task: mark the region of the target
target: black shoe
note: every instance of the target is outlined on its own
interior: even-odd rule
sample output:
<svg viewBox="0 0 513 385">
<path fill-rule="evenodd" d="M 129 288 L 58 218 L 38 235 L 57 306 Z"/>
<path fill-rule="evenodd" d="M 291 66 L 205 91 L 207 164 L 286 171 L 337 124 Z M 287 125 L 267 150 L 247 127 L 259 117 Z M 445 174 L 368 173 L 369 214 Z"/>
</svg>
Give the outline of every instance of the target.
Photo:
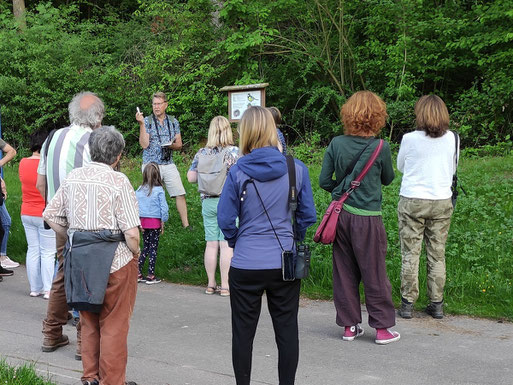
<svg viewBox="0 0 513 385">
<path fill-rule="evenodd" d="M 143 274 L 139 274 L 138 277 L 138 281 L 136 282 L 141 283 L 145 283 L 147 281 L 147 277 L 142 275 Z"/>
<path fill-rule="evenodd" d="M 152 277 L 148 276 L 145 283 L 148 285 L 157 284 L 161 282 L 161 279 L 155 276 Z"/>
<path fill-rule="evenodd" d="M 82 381 L 82 385 L 99 385 L 98 379 L 97 381 L 96 379 L 91 381 L 85 380 Z"/>
<path fill-rule="evenodd" d="M 138 385 L 136 383 L 132 381 L 129 381 L 124 383 L 127 385 Z"/>
<path fill-rule="evenodd" d="M 411 303 L 402 299 L 401 303 L 401 307 L 399 311 L 399 314 L 402 318 L 407 319 L 411 319 L 413 316 L 413 303 Z"/>
<path fill-rule="evenodd" d="M 444 315 L 443 312 L 443 301 L 441 302 L 432 302 L 426 307 L 425 312 L 433 317 L 433 318 L 438 319 L 442 319 Z"/>
<path fill-rule="evenodd" d="M 11 276 L 15 273 L 11 270 L 10 270 L 3 268 L 0 264 L 0 276 Z"/>
</svg>

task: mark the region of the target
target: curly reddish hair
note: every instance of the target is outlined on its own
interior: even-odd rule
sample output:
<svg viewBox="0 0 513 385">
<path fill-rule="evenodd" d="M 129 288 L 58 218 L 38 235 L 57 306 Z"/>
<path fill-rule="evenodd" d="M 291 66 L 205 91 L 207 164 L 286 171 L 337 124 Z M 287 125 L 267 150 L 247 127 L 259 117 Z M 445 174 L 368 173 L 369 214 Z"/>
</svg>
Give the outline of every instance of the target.
<svg viewBox="0 0 513 385">
<path fill-rule="evenodd" d="M 341 118 L 344 128 L 344 134 L 350 135 L 366 137 L 378 135 L 385 124 L 387 116 L 386 105 L 380 97 L 371 91 L 358 91 L 349 98 L 341 108 L 340 113 Z"/>
</svg>

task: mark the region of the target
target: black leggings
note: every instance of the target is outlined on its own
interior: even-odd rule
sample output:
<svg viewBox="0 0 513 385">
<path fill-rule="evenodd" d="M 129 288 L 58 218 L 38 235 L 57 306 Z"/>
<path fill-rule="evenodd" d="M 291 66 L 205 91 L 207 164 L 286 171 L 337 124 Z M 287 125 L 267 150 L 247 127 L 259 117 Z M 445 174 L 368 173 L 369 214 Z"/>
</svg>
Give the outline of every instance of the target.
<svg viewBox="0 0 513 385">
<path fill-rule="evenodd" d="M 142 270 L 147 257 L 149 257 L 149 262 L 148 275 L 153 276 L 155 273 L 155 267 L 160 234 L 161 229 L 145 229 L 143 233 L 143 249 L 139 258 L 139 271 L 142 275 Z"/>
<path fill-rule="evenodd" d="M 247 270 L 231 267 L 229 272 L 230 292 L 230 300 L 232 312 L 232 361 L 237 385 L 250 385 L 253 343 L 261 310 L 261 301 L 264 290 L 266 293 L 269 312 L 272 319 L 276 342 L 278 349 L 278 372 L 280 385 L 294 385 L 299 356 L 298 324 L 297 320 L 301 280 L 283 282 L 281 269 L 263 270 Z"/>
</svg>

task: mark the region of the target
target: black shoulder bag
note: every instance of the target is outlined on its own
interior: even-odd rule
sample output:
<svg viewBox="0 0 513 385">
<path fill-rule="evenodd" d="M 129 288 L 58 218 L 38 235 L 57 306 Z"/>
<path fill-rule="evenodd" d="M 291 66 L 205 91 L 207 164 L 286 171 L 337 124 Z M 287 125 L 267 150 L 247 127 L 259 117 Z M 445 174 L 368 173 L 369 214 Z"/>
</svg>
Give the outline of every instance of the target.
<svg viewBox="0 0 513 385">
<path fill-rule="evenodd" d="M 294 243 L 296 247 L 296 257 L 294 269 L 294 279 L 302 279 L 308 277 L 309 273 L 311 255 L 310 246 L 299 241 L 296 226 L 297 193 L 296 182 L 295 164 L 294 159 L 291 155 L 286 155 L 289 178 L 289 207 L 291 211 L 292 219 Z"/>
</svg>

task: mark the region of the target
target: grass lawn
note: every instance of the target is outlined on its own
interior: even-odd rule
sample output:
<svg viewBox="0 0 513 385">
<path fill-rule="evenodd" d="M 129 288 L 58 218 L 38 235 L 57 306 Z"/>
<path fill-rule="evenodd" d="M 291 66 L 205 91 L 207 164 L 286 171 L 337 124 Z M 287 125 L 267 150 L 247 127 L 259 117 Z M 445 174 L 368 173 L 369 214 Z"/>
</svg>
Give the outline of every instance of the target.
<svg viewBox="0 0 513 385">
<path fill-rule="evenodd" d="M 468 195 L 460 195 L 452 222 L 446 252 L 447 280 L 445 297 L 447 313 L 497 318 L 513 321 L 513 155 L 499 157 L 461 158 L 459 170 L 460 181 Z M 207 280 L 203 265 L 204 238 L 200 200 L 196 185 L 189 184 L 186 180 L 186 172 L 191 160 L 189 155 L 175 158 L 186 188 L 189 219 L 194 228 L 192 232 L 183 230 L 173 201 L 169 199 L 170 217 L 160 241 L 156 273 L 168 281 L 197 285 L 206 285 Z M 400 302 L 400 279 L 401 261 L 396 212 L 401 175 L 398 173 L 393 183 L 383 189 L 383 218 L 388 235 L 387 267 L 396 305 Z M 309 298 L 332 299 L 332 276 L 331 247 L 313 244 L 312 240 L 316 225 L 309 230 L 306 238 L 311 244 L 313 257 L 310 277 L 303 281 L 302 292 Z M 3 167 L 8 191 L 7 207 L 12 217 L 11 234 L 8 245 L 8 253 L 11 258 L 20 262 L 25 261 L 26 243 L 24 231 L 20 218 L 21 192 L 17 172 L 17 163 Z M 318 215 L 321 218 L 330 201 L 330 195 L 318 187 L 318 178 L 321 166 L 322 151 L 306 151 L 297 151 L 298 156 L 308 163 Z M 140 159 L 123 159 L 122 171 L 127 174 L 135 188 L 141 184 Z M 423 254 L 420 265 L 420 296 L 416 306 L 419 310 L 426 305 L 426 262 Z"/>
<path fill-rule="evenodd" d="M 42 376 L 38 376 L 35 371 L 33 365 L 24 365 L 16 367 L 13 367 L 7 364 L 4 360 L 0 360 L 0 384 L 19 385 L 55 385 L 55 383 L 49 380 Z"/>
</svg>

